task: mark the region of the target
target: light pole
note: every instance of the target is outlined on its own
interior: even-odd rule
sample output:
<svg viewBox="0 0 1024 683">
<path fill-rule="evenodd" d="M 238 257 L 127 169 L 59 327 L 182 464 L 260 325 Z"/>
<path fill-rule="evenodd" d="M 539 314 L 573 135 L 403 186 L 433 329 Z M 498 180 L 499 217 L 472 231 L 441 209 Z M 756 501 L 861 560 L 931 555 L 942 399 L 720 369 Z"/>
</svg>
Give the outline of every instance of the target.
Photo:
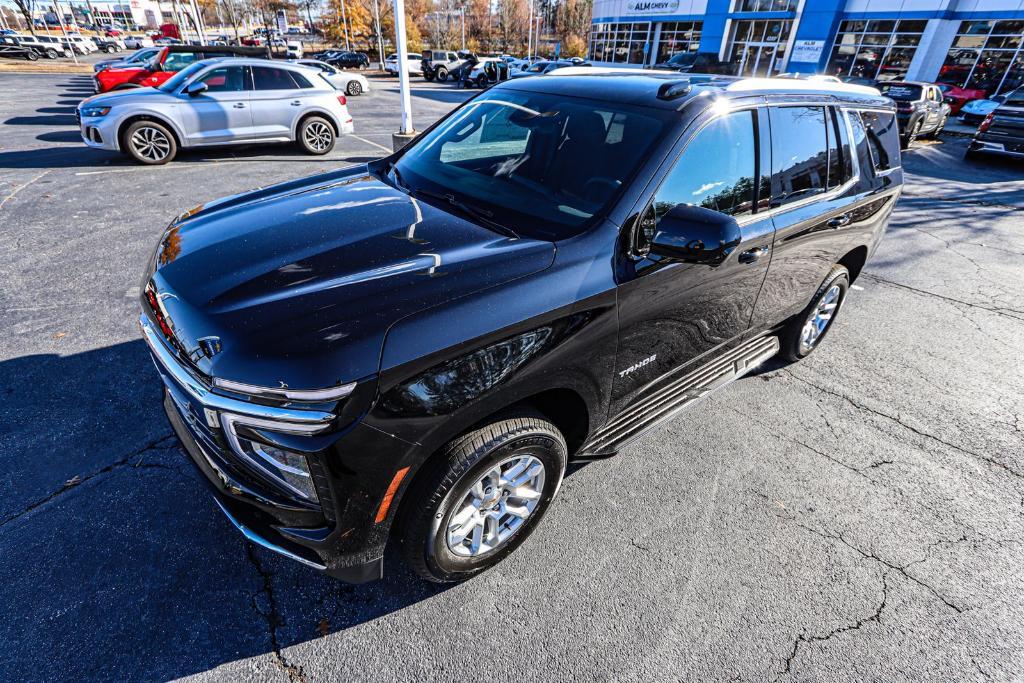
<svg viewBox="0 0 1024 683">
<path fill-rule="evenodd" d="M 529 0 L 529 9 L 528 32 L 528 38 L 527 61 L 532 57 L 533 17 L 533 0 Z"/>
<path fill-rule="evenodd" d="M 381 33 L 381 26 L 379 8 L 379 0 L 374 0 L 374 10 L 377 39 L 378 39 L 379 61 L 379 67 L 381 71 L 384 71 L 384 58 L 383 39 Z"/>
<path fill-rule="evenodd" d="M 396 35 L 397 67 L 399 81 L 401 108 L 401 122 L 399 131 L 393 134 L 393 148 L 396 152 L 410 142 L 416 135 L 412 122 L 408 64 L 407 59 L 406 31 L 404 9 L 404 0 L 394 0 L 394 19 Z"/>
<path fill-rule="evenodd" d="M 347 20 L 345 4 L 344 0 L 339 0 L 341 10 L 343 26 L 343 31 L 345 40 L 346 50 L 349 51 L 351 50 Z"/>
</svg>

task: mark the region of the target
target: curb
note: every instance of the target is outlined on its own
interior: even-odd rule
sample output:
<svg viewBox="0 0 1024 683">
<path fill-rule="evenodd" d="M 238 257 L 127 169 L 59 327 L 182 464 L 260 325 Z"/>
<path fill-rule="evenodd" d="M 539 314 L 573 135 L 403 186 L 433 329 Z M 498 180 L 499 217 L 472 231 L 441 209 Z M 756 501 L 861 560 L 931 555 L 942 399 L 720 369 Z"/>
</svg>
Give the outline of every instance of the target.
<svg viewBox="0 0 1024 683">
<path fill-rule="evenodd" d="M 48 64 L 28 63 L 15 65 L 14 64 L 0 64 L 0 73 L 21 74 L 90 74 L 94 73 L 93 68 L 91 64 Z"/>
</svg>

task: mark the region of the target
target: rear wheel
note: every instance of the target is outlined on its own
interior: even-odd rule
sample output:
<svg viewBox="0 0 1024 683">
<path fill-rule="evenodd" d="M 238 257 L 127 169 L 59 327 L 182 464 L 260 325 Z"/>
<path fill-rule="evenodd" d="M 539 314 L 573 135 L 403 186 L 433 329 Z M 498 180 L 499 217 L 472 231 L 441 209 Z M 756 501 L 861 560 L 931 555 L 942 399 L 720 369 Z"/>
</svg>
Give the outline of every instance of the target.
<svg viewBox="0 0 1024 683">
<path fill-rule="evenodd" d="M 335 132 L 330 122 L 320 116 L 314 116 L 304 120 L 300 125 L 298 133 L 298 140 L 300 144 L 307 153 L 315 155 L 323 155 L 328 153 L 334 148 L 336 140 Z"/>
<path fill-rule="evenodd" d="M 39 59 L 39 55 L 34 51 L 30 50 L 31 51 L 27 52 L 26 57 L 28 60 L 33 62 L 38 60 Z"/>
<path fill-rule="evenodd" d="M 850 283 L 849 272 L 844 266 L 836 265 L 832 269 L 804 311 L 793 319 L 780 335 L 781 350 L 780 355 L 791 361 L 797 361 L 811 354 L 820 344 L 830 329 L 845 299 Z"/>
<path fill-rule="evenodd" d="M 52 49 L 47 49 L 45 54 L 48 59 L 56 59 L 58 56 L 58 52 L 55 50 L 51 48 Z"/>
<path fill-rule="evenodd" d="M 361 85 L 357 80 L 353 80 L 348 83 L 346 90 L 346 94 L 350 96 L 357 96 L 361 94 L 363 90 Z"/>
<path fill-rule="evenodd" d="M 495 421 L 455 439 L 446 446 L 442 459 L 418 478 L 407 498 L 399 528 L 402 551 L 411 567 L 425 579 L 436 582 L 453 582 L 467 579 L 498 563 L 522 544 L 540 520 L 559 489 L 567 458 L 567 450 L 563 436 L 554 425 L 537 413 L 523 413 Z"/>
<path fill-rule="evenodd" d="M 161 165 L 167 163 L 175 157 L 177 150 L 176 140 L 169 130 L 164 125 L 151 121 L 137 121 L 129 126 L 125 132 L 122 147 L 134 158 L 141 163 L 149 165 Z"/>
<path fill-rule="evenodd" d="M 477 86 L 482 89 L 487 87 L 488 83 L 488 78 L 484 75 L 479 75 L 476 81 Z"/>
</svg>

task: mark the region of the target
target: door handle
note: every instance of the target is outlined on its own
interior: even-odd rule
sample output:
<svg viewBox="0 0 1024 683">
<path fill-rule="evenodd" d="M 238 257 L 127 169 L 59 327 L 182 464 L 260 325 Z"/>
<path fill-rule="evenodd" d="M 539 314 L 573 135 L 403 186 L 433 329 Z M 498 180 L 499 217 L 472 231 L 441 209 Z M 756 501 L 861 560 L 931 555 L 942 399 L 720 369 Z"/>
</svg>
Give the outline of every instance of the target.
<svg viewBox="0 0 1024 683">
<path fill-rule="evenodd" d="M 246 106 L 244 103 L 238 102 L 240 103 L 235 103 L 232 107 L 238 109 L 242 109 Z"/>
<path fill-rule="evenodd" d="M 760 257 L 768 253 L 770 246 L 765 246 L 747 250 L 741 253 L 738 257 L 739 263 L 753 263 L 759 260 Z"/>
<path fill-rule="evenodd" d="M 848 224 L 851 220 L 851 216 L 848 214 L 843 214 L 827 221 L 827 226 L 832 229 L 837 229 L 842 227 Z"/>
</svg>

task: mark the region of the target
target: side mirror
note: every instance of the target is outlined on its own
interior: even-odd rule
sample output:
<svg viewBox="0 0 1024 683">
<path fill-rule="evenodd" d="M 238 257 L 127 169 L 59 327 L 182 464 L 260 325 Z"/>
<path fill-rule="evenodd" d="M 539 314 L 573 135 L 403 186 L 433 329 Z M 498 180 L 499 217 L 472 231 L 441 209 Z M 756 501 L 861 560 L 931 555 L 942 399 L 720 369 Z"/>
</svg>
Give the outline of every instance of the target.
<svg viewBox="0 0 1024 683">
<path fill-rule="evenodd" d="M 741 229 L 733 217 L 695 205 L 678 204 L 659 219 L 651 243 L 651 252 L 663 257 L 685 262 L 717 266 L 721 264 L 741 242 L 742 236 Z"/>
<path fill-rule="evenodd" d="M 185 87 L 185 93 L 191 97 L 197 96 L 207 91 L 209 86 L 204 82 L 194 82 Z"/>
</svg>

